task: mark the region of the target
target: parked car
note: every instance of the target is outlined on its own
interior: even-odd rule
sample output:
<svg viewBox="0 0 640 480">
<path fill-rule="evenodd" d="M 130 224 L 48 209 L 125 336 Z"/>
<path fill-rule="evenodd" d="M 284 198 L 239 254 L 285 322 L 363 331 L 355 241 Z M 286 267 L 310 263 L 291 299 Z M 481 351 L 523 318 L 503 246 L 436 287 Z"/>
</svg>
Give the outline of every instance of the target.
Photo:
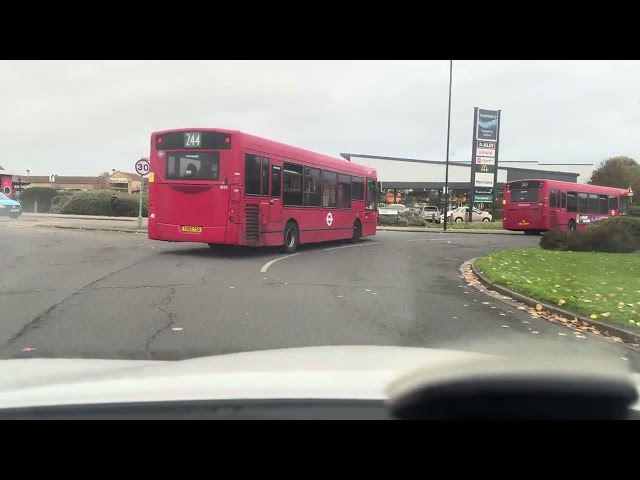
<svg viewBox="0 0 640 480">
<path fill-rule="evenodd" d="M 400 213 L 407 211 L 407 207 L 405 205 L 401 204 L 394 204 L 390 205 L 386 206 L 388 207 L 378 209 L 378 214 L 381 215 L 397 216 L 399 212 Z"/>
<path fill-rule="evenodd" d="M 425 206 L 420 213 L 422 218 L 427 221 L 434 221 L 435 218 L 435 223 L 440 223 L 442 219 L 442 212 L 438 207 L 434 206 Z"/>
<path fill-rule="evenodd" d="M 448 214 L 449 218 L 453 220 L 452 221 L 460 223 L 465 221 L 468 211 L 468 207 L 459 207 L 449 211 Z M 493 218 L 491 214 L 478 209 L 474 207 L 473 209 L 472 222 L 492 222 Z"/>
</svg>

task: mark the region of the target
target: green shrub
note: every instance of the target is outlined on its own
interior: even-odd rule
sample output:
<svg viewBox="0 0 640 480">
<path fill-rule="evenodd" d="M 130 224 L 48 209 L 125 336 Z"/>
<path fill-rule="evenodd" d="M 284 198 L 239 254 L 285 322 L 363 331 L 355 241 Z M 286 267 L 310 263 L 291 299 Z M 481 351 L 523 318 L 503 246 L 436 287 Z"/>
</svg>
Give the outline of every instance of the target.
<svg viewBox="0 0 640 480">
<path fill-rule="evenodd" d="M 77 192 L 65 201 L 61 199 L 62 205 L 57 213 L 76 215 L 90 215 L 105 216 L 134 217 L 138 217 L 139 201 L 139 196 L 126 193 L 118 193 L 108 190 L 94 190 L 96 191 Z M 143 205 L 142 214 L 146 217 L 148 213 L 148 197 L 143 194 Z M 114 192 L 117 198 L 112 211 L 111 198 Z"/>
<path fill-rule="evenodd" d="M 640 219 L 628 216 L 616 216 L 598 221 L 589 226 L 588 231 L 609 231 L 612 229 L 627 231 L 640 241 Z"/>
<path fill-rule="evenodd" d="M 57 196 L 56 196 L 51 199 L 51 206 L 49 210 L 50 213 L 55 213 L 59 214 L 66 203 L 72 196 L 76 192 L 70 191 L 59 191 Z"/>
<path fill-rule="evenodd" d="M 539 244 L 543 249 L 594 252 L 617 253 L 630 253 L 640 250 L 640 220 L 631 217 L 617 216 L 596 222 L 585 230 L 577 232 L 555 231 L 546 232 L 542 236 Z"/>
<path fill-rule="evenodd" d="M 427 225 L 427 222 L 421 217 L 419 213 L 408 212 L 404 212 L 397 215 L 378 215 L 378 226 L 414 227 L 423 227 Z"/>
<path fill-rule="evenodd" d="M 567 250 L 567 245 L 569 232 L 565 231 L 557 230 L 552 230 L 542 234 L 539 243 L 540 247 L 547 250 Z"/>
<path fill-rule="evenodd" d="M 632 205 L 629 210 L 629 212 L 630 216 L 635 217 L 640 217 L 640 205 Z"/>
</svg>

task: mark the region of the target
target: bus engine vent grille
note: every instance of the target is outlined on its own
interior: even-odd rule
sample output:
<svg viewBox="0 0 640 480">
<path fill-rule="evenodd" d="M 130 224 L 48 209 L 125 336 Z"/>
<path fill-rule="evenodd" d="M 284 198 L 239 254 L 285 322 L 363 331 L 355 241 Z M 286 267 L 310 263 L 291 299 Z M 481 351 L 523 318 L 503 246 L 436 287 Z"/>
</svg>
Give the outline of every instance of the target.
<svg viewBox="0 0 640 480">
<path fill-rule="evenodd" d="M 258 242 L 259 238 L 259 205 L 246 205 L 245 226 L 245 239 L 247 243 L 254 243 Z"/>
<path fill-rule="evenodd" d="M 551 212 L 549 215 L 550 224 L 550 228 L 553 229 L 557 228 L 557 217 L 556 212 Z"/>
</svg>

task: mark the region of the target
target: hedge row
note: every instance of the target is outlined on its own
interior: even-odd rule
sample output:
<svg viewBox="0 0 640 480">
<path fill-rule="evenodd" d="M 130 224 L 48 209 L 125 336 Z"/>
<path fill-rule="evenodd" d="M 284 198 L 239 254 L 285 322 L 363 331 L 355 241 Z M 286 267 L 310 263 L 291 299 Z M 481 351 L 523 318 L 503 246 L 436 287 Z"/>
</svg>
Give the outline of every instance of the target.
<svg viewBox="0 0 640 480">
<path fill-rule="evenodd" d="M 119 193 L 115 193 L 115 201 L 112 204 L 112 198 L 114 192 L 110 190 L 96 190 L 94 191 L 68 192 L 61 192 L 58 196 L 53 198 L 51 202 L 51 213 L 78 215 L 114 216 L 121 217 L 137 217 L 139 209 L 139 197 L 137 194 Z M 142 214 L 145 218 L 148 213 L 148 196 L 143 194 L 143 203 Z"/>
<path fill-rule="evenodd" d="M 640 250 L 640 219 L 626 216 L 617 216 L 596 222 L 586 230 L 577 232 L 559 231 L 550 231 L 543 234 L 539 243 L 542 248 L 551 250 L 601 252 L 612 253 L 632 253 Z"/>
<path fill-rule="evenodd" d="M 409 212 L 403 212 L 396 215 L 378 215 L 378 226 L 416 227 L 423 227 L 427 225 L 427 222 L 421 217 L 419 213 Z"/>
<path fill-rule="evenodd" d="M 58 193 L 54 188 L 46 187 L 33 187 L 20 190 L 20 203 L 24 212 L 35 212 L 35 204 L 37 203 L 38 212 L 47 212 L 50 210 L 52 199 L 58 195 Z"/>
</svg>

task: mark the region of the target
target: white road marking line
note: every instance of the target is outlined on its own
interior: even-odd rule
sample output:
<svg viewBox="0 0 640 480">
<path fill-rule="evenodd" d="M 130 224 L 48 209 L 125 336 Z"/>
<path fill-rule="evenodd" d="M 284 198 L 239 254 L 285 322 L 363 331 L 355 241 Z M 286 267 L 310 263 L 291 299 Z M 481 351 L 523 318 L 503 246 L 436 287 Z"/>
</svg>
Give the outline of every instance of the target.
<svg viewBox="0 0 640 480">
<path fill-rule="evenodd" d="M 346 245 L 334 247 L 326 248 L 322 250 L 327 251 L 338 249 L 354 247 L 361 247 L 380 244 L 380 242 L 368 242 L 366 243 L 358 244 Z"/>
<path fill-rule="evenodd" d="M 447 241 L 462 240 L 465 238 L 425 238 L 427 239 L 422 238 L 420 239 L 416 239 L 406 240 L 406 242 L 431 241 Z"/>
<path fill-rule="evenodd" d="M 267 272 L 268 268 L 276 262 L 284 259 L 299 255 L 301 252 L 300 253 L 296 253 L 289 255 L 277 258 L 268 262 L 262 267 L 260 271 L 263 273 Z"/>
<path fill-rule="evenodd" d="M 300 252 L 292 254 L 277 258 L 268 262 L 261 268 L 260 273 L 266 273 L 270 266 L 279 261 L 295 256 L 299 255 L 304 252 Z M 372 245 L 377 245 L 381 242 L 368 242 L 366 243 L 356 244 L 333 247 L 323 249 L 324 251 L 328 251 L 342 248 L 357 247 L 362 247 Z"/>
</svg>

